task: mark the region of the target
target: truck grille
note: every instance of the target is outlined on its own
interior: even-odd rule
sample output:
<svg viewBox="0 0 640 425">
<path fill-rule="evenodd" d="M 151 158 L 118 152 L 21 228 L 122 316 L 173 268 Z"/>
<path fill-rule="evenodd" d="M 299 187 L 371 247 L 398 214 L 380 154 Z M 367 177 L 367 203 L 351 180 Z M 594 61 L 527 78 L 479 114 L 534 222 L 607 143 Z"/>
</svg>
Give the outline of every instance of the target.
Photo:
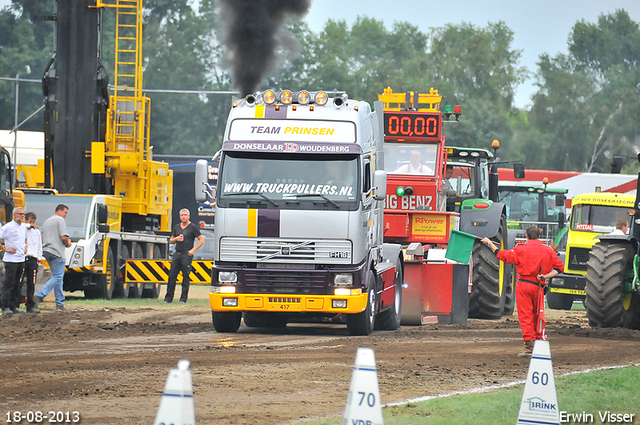
<svg viewBox="0 0 640 425">
<path fill-rule="evenodd" d="M 307 263 L 326 264 L 351 264 L 351 257 L 352 253 L 351 242 L 347 240 L 303 240 L 285 239 L 225 237 L 221 239 L 220 248 L 220 261 L 247 262 Z"/>
<path fill-rule="evenodd" d="M 301 294 L 318 294 L 324 292 L 325 282 L 328 275 L 325 271 L 316 271 L 306 270 L 305 272 L 285 271 L 263 270 L 243 270 L 245 288 L 248 293 L 266 293 Z"/>
<path fill-rule="evenodd" d="M 567 254 L 567 258 L 566 265 L 567 269 L 572 270 L 587 271 L 587 263 L 589 259 L 590 248 L 569 247 Z"/>
</svg>

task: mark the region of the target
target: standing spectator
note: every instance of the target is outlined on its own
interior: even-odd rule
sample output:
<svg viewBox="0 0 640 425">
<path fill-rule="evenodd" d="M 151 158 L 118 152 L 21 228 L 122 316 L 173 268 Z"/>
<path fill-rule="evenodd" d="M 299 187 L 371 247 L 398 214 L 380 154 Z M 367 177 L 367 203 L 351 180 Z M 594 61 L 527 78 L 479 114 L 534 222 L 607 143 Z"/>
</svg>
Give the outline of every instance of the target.
<svg viewBox="0 0 640 425">
<path fill-rule="evenodd" d="M 52 275 L 50 279 L 39 292 L 35 294 L 35 301 L 40 304 L 53 288 L 55 296 L 56 310 L 65 310 L 64 304 L 63 285 L 63 281 L 65 269 L 65 247 L 71 247 L 71 243 L 66 228 L 66 223 L 65 218 L 68 213 L 68 207 L 62 203 L 56 206 L 55 213 L 45 221 L 42 227 L 43 245 L 43 255 L 49 264 Z"/>
<path fill-rule="evenodd" d="M 33 299 L 39 264 L 40 259 L 43 258 L 42 243 L 42 237 L 40 231 L 35 225 L 38 216 L 33 212 L 27 212 L 25 215 L 25 221 L 24 225 L 27 229 L 27 248 L 24 266 L 24 276 L 26 281 L 27 291 L 27 298 L 26 305 L 27 313 L 40 313 L 39 309 L 35 304 Z"/>
<path fill-rule="evenodd" d="M 166 295 L 164 299 L 164 303 L 171 303 L 173 300 L 177 277 L 180 271 L 182 271 L 182 289 L 180 301 L 183 305 L 187 301 L 189 288 L 189 277 L 193 256 L 196 250 L 200 248 L 205 242 L 204 238 L 201 234 L 200 229 L 190 221 L 190 211 L 185 208 L 180 210 L 180 217 L 181 223 L 174 226 L 170 240 L 171 244 L 176 244 L 175 248 L 175 252 L 172 258 Z M 198 239 L 198 243 L 194 246 L 195 239 Z"/>
<path fill-rule="evenodd" d="M 21 225 L 25 215 L 24 209 L 20 207 L 13 208 L 13 220 L 5 225 L 0 230 L 0 240 L 4 241 L 0 244 L 0 248 L 5 252 L 3 260 L 5 269 L 5 273 L 4 282 L 2 290 L 2 315 L 7 316 L 16 313 L 25 313 L 19 309 L 21 293 L 21 282 L 24 266 L 27 238 L 26 231 L 26 227 Z"/>
<path fill-rule="evenodd" d="M 540 231 L 536 226 L 531 226 L 526 229 L 527 243 L 517 245 L 511 250 L 498 251 L 498 247 L 488 238 L 483 238 L 482 242 L 489 246 L 499 260 L 509 264 L 515 264 L 518 272 L 518 280 L 516 284 L 516 300 L 519 323 L 522 331 L 525 350 L 518 357 L 530 358 L 532 354 L 535 340 L 546 340 L 544 310 L 544 290 L 546 286 L 546 280 L 555 276 L 563 270 L 563 263 L 552 248 L 539 241 Z"/>
</svg>

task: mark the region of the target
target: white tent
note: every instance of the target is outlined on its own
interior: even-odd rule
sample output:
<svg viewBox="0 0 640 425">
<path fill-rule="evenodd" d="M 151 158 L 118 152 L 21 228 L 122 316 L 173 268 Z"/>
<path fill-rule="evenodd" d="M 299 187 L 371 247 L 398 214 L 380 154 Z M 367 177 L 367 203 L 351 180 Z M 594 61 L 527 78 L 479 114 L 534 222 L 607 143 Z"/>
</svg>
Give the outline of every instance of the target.
<svg viewBox="0 0 640 425">
<path fill-rule="evenodd" d="M 0 146 L 4 147 L 9 153 L 13 164 L 36 166 L 38 159 L 44 159 L 44 133 L 32 131 L 19 131 L 12 133 L 8 130 L 0 130 Z M 17 159 L 13 155 L 13 150 L 17 135 Z"/>
</svg>

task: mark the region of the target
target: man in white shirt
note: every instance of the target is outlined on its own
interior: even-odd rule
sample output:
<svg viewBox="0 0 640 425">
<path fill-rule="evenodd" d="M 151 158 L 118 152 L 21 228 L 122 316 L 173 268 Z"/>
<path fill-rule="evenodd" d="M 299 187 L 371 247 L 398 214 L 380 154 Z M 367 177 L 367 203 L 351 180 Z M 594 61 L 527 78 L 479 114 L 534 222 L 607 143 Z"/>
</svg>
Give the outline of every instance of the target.
<svg viewBox="0 0 640 425">
<path fill-rule="evenodd" d="M 25 313 L 18 308 L 20 302 L 21 292 L 21 279 L 24 267 L 26 247 L 26 227 L 21 225 L 25 215 L 24 209 L 20 207 L 16 207 L 13 211 L 13 220 L 3 226 L 0 230 L 0 248 L 4 253 L 3 261 L 5 268 L 5 274 L 2 292 L 2 302 L 1 304 L 3 316 L 8 316 L 17 313 Z"/>
<path fill-rule="evenodd" d="M 42 244 L 42 237 L 40 231 L 35 225 L 38 216 L 33 212 L 27 212 L 25 215 L 25 223 L 23 224 L 27 229 L 27 249 L 24 267 L 24 276 L 27 288 L 27 296 L 26 307 L 27 313 L 41 313 L 33 299 L 39 263 L 43 257 Z"/>
<path fill-rule="evenodd" d="M 414 174 L 420 174 L 433 175 L 434 173 L 432 169 L 426 165 L 421 163 L 423 156 L 419 150 L 412 150 L 411 152 L 410 163 L 401 166 L 393 173 Z"/>
<path fill-rule="evenodd" d="M 626 235 L 628 231 L 628 224 L 627 220 L 623 219 L 619 219 L 616 223 L 616 228 L 614 231 L 609 234 L 613 235 Z"/>
</svg>

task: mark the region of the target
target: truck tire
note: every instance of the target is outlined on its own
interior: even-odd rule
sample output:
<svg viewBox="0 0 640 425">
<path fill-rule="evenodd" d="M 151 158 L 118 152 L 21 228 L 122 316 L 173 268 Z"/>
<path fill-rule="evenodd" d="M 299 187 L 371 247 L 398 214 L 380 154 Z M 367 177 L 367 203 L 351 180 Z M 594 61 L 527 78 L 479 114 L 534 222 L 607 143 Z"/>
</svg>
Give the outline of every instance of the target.
<svg viewBox="0 0 640 425">
<path fill-rule="evenodd" d="M 361 335 L 369 335 L 373 332 L 375 320 L 376 294 L 375 276 L 373 272 L 370 272 L 369 277 L 369 285 L 366 308 L 362 312 L 355 314 L 350 314 L 346 315 L 347 327 L 349 334 L 354 336 Z"/>
<path fill-rule="evenodd" d="M 586 283 L 585 287 L 586 297 L 584 304 L 586 309 L 586 314 L 591 327 L 638 327 L 640 321 L 639 314 L 640 305 L 637 294 L 631 293 L 624 295 L 624 281 L 625 275 L 632 273 L 633 265 L 634 249 L 632 245 L 606 242 L 597 242 L 591 249 L 587 266 Z"/>
<path fill-rule="evenodd" d="M 243 315 L 244 322 L 247 327 L 253 327 L 276 328 L 286 327 L 288 320 L 283 317 L 273 313 L 257 312 L 244 312 Z"/>
<path fill-rule="evenodd" d="M 142 290 L 142 298 L 149 298 L 158 299 L 160 292 L 160 285 L 157 281 L 152 284 L 144 284 L 148 287 Z M 152 254 L 152 259 L 161 259 L 162 255 L 160 247 L 158 244 L 154 244 Z"/>
<path fill-rule="evenodd" d="M 129 296 L 130 285 L 126 281 L 125 276 L 120 277 L 120 268 L 118 268 L 115 275 L 116 277 L 116 284 L 114 288 L 114 297 L 123 298 L 128 298 Z M 120 264 L 123 270 L 124 268 L 125 261 L 131 258 L 129 247 L 122 243 L 121 247 L 120 258 Z"/>
<path fill-rule="evenodd" d="M 569 310 L 572 308 L 573 300 L 573 296 L 551 292 L 548 292 L 546 298 L 549 309 L 564 310 Z"/>
<path fill-rule="evenodd" d="M 116 274 L 113 250 L 109 249 L 105 266 L 106 272 L 98 276 L 98 284 L 96 288 L 88 293 L 85 290 L 85 296 L 90 295 L 87 297 L 103 298 L 108 300 L 112 299 L 114 290 L 116 285 Z"/>
<path fill-rule="evenodd" d="M 237 331 L 240 325 L 242 314 L 241 312 L 212 312 L 212 318 L 213 326 L 216 331 L 220 333 L 233 333 Z"/>
<path fill-rule="evenodd" d="M 396 261 L 396 272 L 394 281 L 395 287 L 395 291 L 394 302 L 392 306 L 384 311 L 378 314 L 375 320 L 375 329 L 384 330 L 394 330 L 399 329 L 401 317 L 402 293 L 403 273 L 402 264 L 399 258 Z"/>
<path fill-rule="evenodd" d="M 507 265 L 499 260 L 487 245 L 476 239 L 472 252 L 472 289 L 469 300 L 469 317 L 493 320 L 501 319 L 504 311 L 507 282 Z M 507 229 L 505 216 L 502 215 L 497 235 L 490 239 L 501 249 L 506 249 L 506 235 Z"/>
<path fill-rule="evenodd" d="M 131 282 L 128 284 L 129 288 L 129 298 L 135 298 L 133 299 L 141 298 L 143 293 L 144 283 L 140 282 Z M 140 244 L 135 243 L 133 249 L 133 254 L 132 259 L 144 259 L 144 255 L 143 250 Z M 125 278 L 126 281 L 126 275 Z"/>
</svg>

